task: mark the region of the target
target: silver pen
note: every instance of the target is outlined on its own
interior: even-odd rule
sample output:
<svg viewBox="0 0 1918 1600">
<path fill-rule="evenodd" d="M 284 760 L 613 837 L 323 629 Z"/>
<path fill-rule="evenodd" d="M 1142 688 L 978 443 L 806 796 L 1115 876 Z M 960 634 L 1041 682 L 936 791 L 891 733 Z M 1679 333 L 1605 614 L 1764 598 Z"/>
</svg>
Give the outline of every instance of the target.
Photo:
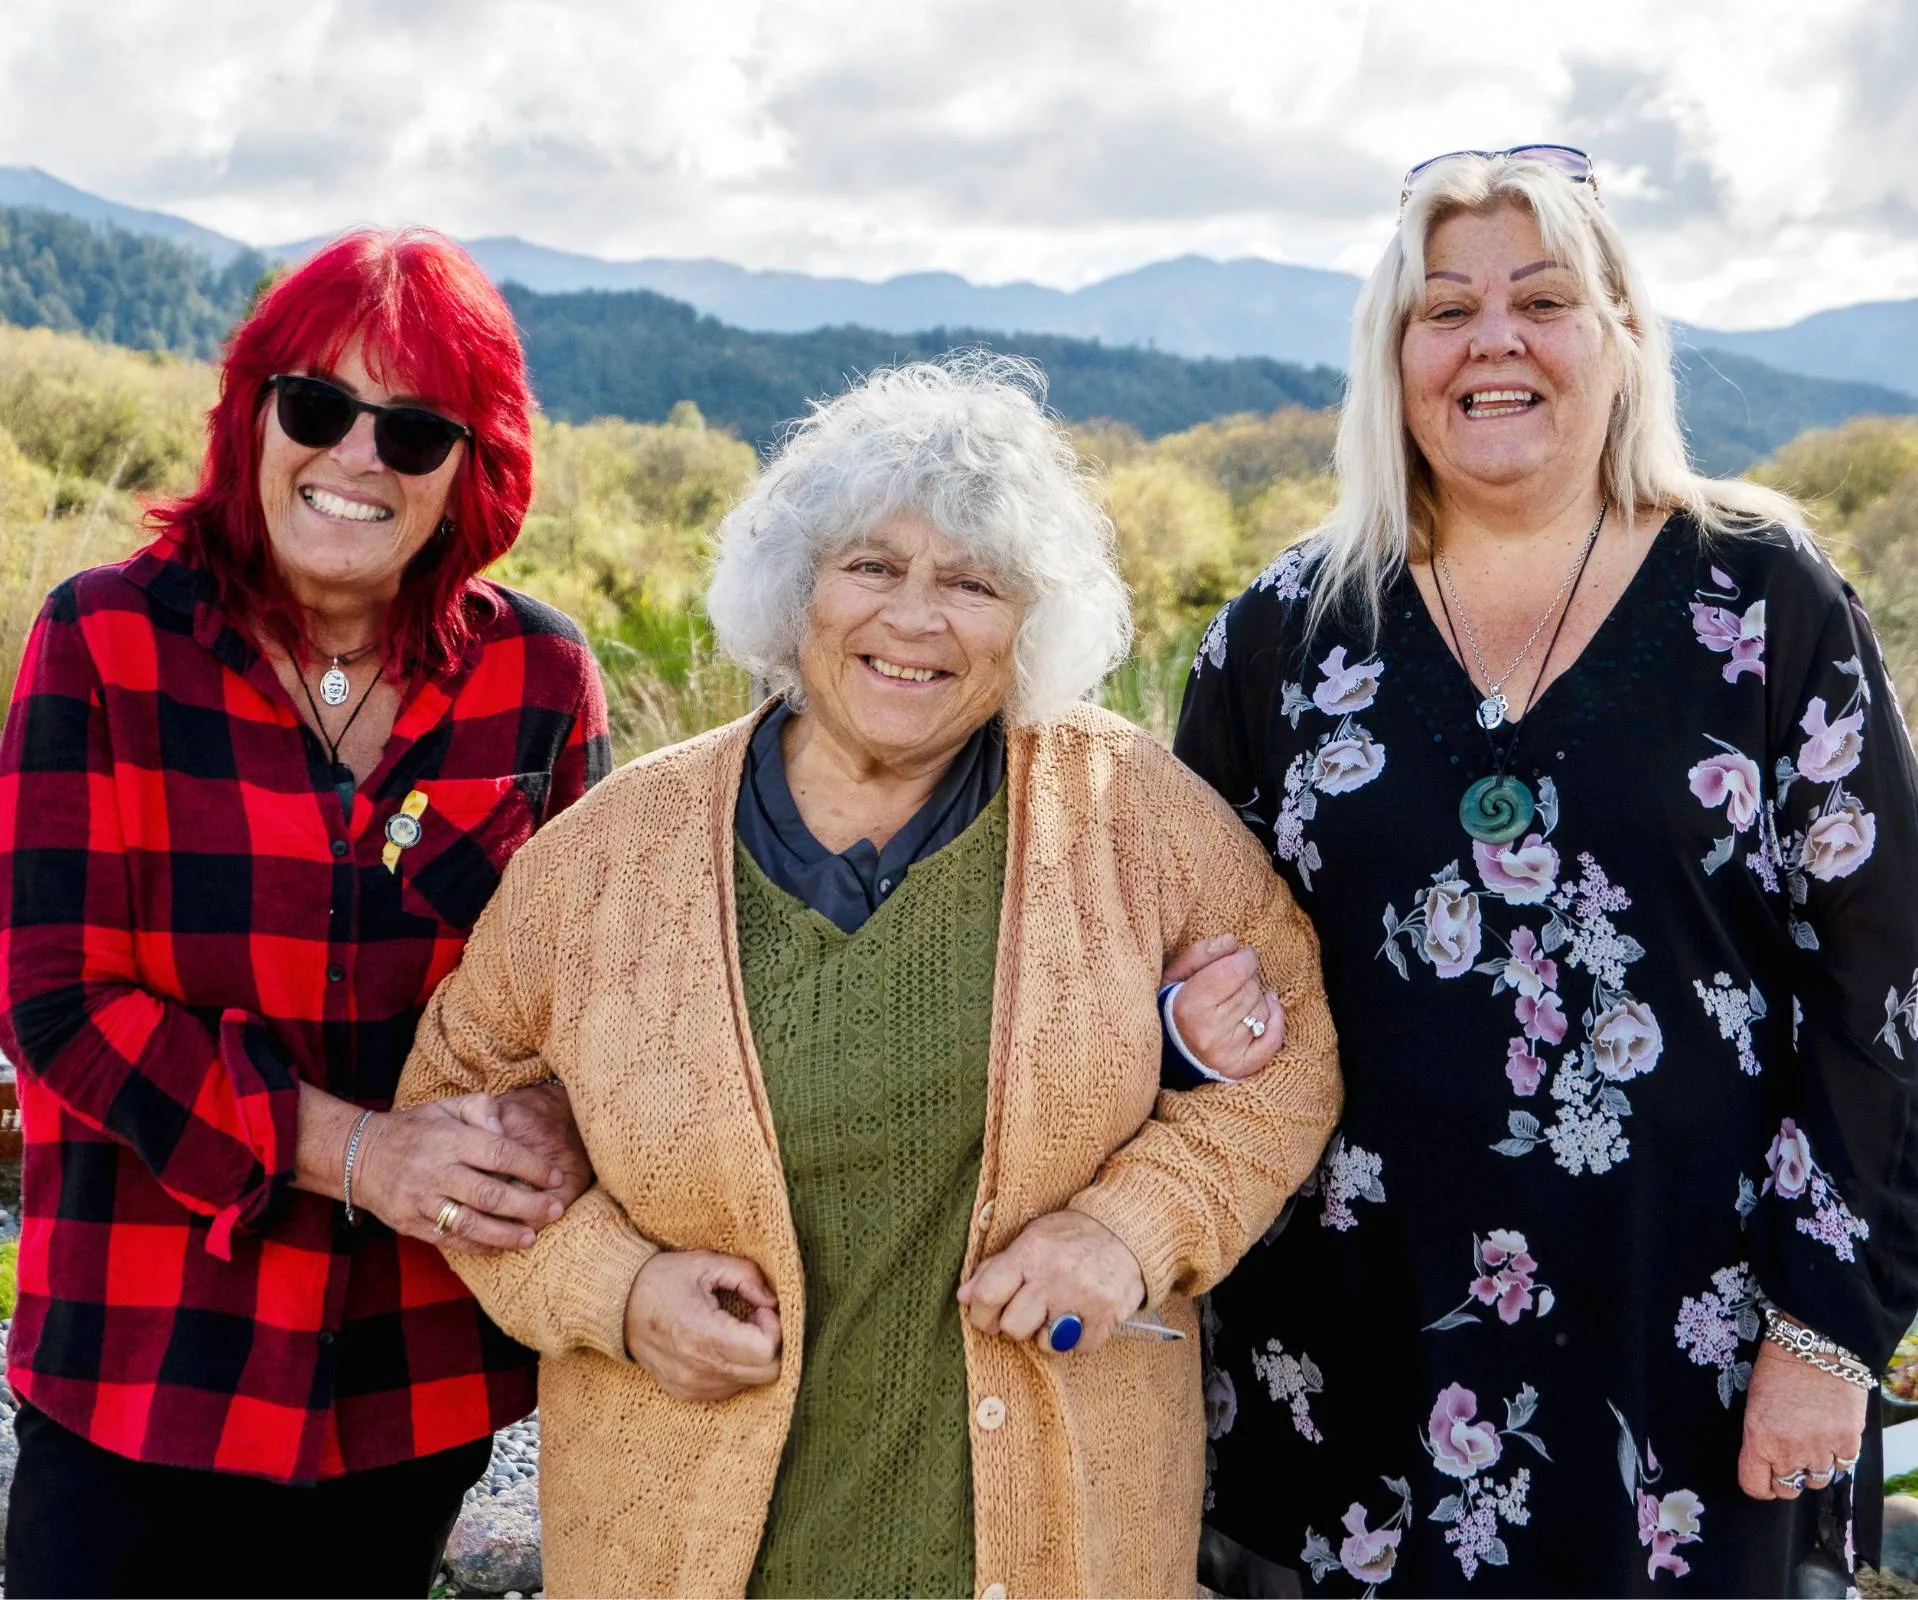
<svg viewBox="0 0 1918 1600">
<path fill-rule="evenodd" d="M 1181 1330 L 1170 1327 L 1156 1313 L 1146 1312 L 1140 1316 L 1122 1320 L 1114 1331 L 1116 1337 L 1165 1341 L 1182 1340 L 1188 1336 Z"/>
</svg>

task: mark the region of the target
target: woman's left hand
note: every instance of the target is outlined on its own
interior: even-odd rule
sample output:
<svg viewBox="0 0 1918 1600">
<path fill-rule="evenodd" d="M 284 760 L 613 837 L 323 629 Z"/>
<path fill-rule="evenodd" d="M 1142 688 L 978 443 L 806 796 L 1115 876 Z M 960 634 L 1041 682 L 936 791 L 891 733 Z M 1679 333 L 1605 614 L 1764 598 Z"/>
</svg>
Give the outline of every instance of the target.
<svg viewBox="0 0 1918 1600">
<path fill-rule="evenodd" d="M 574 1117 L 567 1090 L 558 1080 L 551 1080 L 496 1096 L 495 1104 L 502 1131 L 514 1142 L 547 1159 L 563 1176 L 562 1184 L 546 1191 L 568 1208 L 593 1183 L 594 1173 Z"/>
<path fill-rule="evenodd" d="M 1021 1341 L 1032 1338 L 1068 1312 L 1080 1317 L 1084 1329 L 1074 1354 L 1096 1351 L 1122 1322 L 1143 1304 L 1146 1290 L 1139 1264 L 1128 1247 L 1103 1224 L 1078 1212 L 1065 1209 L 1035 1218 L 1004 1251 L 986 1259 L 957 1292 L 976 1329 Z"/>
<path fill-rule="evenodd" d="M 1769 1343 L 1760 1343 L 1749 1388 L 1738 1474 L 1741 1489 L 1760 1500 L 1798 1498 L 1799 1490 L 1778 1483 L 1802 1469 L 1815 1475 L 1834 1470 L 1836 1462 L 1855 1460 L 1860 1450 L 1868 1397 L 1866 1390 L 1817 1368 Z M 1815 1480 L 1808 1487 L 1824 1487 Z"/>
</svg>

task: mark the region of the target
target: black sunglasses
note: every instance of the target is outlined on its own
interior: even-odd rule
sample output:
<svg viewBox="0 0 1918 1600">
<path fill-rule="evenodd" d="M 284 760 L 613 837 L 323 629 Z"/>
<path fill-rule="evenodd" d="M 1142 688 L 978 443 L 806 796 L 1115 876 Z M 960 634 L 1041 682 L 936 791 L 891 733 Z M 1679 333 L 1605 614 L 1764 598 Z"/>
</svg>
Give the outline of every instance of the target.
<svg viewBox="0 0 1918 1600">
<path fill-rule="evenodd" d="M 361 412 L 373 415 L 375 447 L 382 462 L 397 473 L 412 476 L 429 474 L 442 465 L 458 440 L 474 438 L 471 429 L 424 407 L 409 405 L 381 406 L 360 399 L 330 381 L 306 375 L 278 374 L 267 379 L 267 387 L 276 391 L 278 426 L 292 442 L 310 449 L 329 449 L 347 436 Z"/>
<path fill-rule="evenodd" d="M 1409 169 L 1403 181 L 1399 208 L 1403 213 L 1416 179 L 1434 165 L 1461 157 L 1474 157 L 1488 160 L 1499 157 L 1537 161 L 1558 171 L 1572 181 L 1587 184 L 1595 200 L 1599 194 L 1592 159 L 1586 152 L 1571 146 L 1539 143 L 1523 145 L 1495 151 L 1481 150 L 1459 150 L 1426 159 Z"/>
</svg>

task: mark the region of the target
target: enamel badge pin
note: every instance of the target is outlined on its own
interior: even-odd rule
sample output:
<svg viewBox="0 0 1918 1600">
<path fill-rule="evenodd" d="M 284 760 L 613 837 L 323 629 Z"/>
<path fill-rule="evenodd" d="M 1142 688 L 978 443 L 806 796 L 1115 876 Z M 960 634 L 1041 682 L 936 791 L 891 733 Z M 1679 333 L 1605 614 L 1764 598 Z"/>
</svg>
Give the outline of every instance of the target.
<svg viewBox="0 0 1918 1600">
<path fill-rule="evenodd" d="M 400 807 L 387 821 L 384 829 L 386 842 L 382 850 L 382 861 L 389 873 L 396 872 L 401 853 L 419 842 L 423 832 L 420 818 L 429 807 L 429 798 L 423 790 L 415 788 L 407 794 Z"/>
</svg>

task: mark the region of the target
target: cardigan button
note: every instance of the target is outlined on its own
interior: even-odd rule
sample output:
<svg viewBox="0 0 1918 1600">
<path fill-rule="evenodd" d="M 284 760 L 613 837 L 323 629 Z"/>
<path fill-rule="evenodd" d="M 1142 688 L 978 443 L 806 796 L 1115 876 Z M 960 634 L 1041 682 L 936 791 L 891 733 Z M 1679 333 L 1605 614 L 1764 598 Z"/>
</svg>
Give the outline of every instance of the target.
<svg viewBox="0 0 1918 1600">
<path fill-rule="evenodd" d="M 975 1414 L 979 1425 L 983 1430 L 990 1432 L 998 1430 L 1006 1419 L 1006 1403 L 998 1396 L 988 1396 L 981 1401 Z"/>
<path fill-rule="evenodd" d="M 982 1231 L 990 1228 L 994 1210 L 994 1203 L 989 1200 L 980 1207 L 977 1217 L 978 1226 Z"/>
<path fill-rule="evenodd" d="M 1007 1590 L 1005 1584 L 995 1582 L 985 1587 L 981 1594 L 980 1600 L 1007 1600 Z"/>
</svg>

